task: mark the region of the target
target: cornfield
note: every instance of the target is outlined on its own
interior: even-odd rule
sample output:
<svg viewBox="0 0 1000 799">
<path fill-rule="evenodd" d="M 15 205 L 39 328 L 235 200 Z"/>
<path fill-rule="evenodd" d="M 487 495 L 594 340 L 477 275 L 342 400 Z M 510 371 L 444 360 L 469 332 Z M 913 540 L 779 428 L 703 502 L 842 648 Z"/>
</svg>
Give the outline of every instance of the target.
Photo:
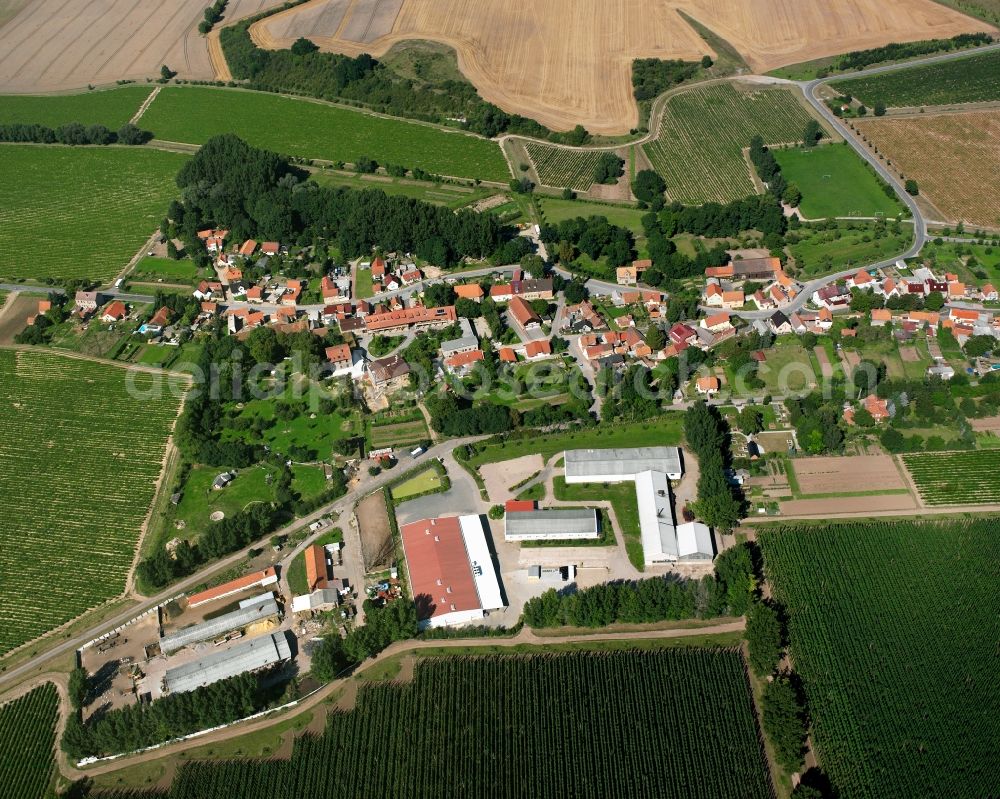
<svg viewBox="0 0 1000 799">
<path fill-rule="evenodd" d="M 971 799 L 997 795 L 996 762 L 1000 744 L 1000 683 L 997 679 L 997 643 L 1000 638 L 1000 521 L 993 519 L 969 521 L 842 524 L 811 528 L 784 528 L 763 532 L 758 538 L 776 598 L 786 606 L 789 619 L 790 652 L 804 685 L 813 724 L 812 737 L 818 759 L 840 797 Z"/>
<path fill-rule="evenodd" d="M 411 684 L 376 684 L 362 689 L 355 711 L 332 714 L 325 735 L 298 740 L 291 760 L 194 763 L 182 768 L 169 795 L 173 799 L 397 796 L 402 797 L 633 797 L 703 797 L 707 799 L 771 797 L 772 793 L 742 658 L 738 650 L 680 649 L 522 656 L 445 657 L 422 661 Z"/>
<path fill-rule="evenodd" d="M 2 794 L 7 799 L 41 799 L 45 796 L 55 768 L 54 751 L 58 710 L 58 697 L 56 689 L 51 683 L 46 683 L 10 703 L 0 707 L 0 783 L 3 787 Z"/>
</svg>

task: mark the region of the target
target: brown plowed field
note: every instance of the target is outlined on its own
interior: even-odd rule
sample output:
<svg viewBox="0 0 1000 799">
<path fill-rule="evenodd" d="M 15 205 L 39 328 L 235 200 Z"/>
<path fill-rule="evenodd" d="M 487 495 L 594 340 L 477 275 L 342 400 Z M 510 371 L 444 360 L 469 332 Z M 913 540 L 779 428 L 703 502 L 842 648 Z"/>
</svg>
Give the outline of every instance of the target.
<svg viewBox="0 0 1000 799">
<path fill-rule="evenodd" d="M 868 456 L 819 457 L 795 459 L 792 464 L 801 493 L 805 495 L 907 489 L 907 485 L 896 466 L 893 457 L 886 455 Z"/>
<path fill-rule="evenodd" d="M 397 41 L 426 38 L 455 48 L 461 69 L 486 98 L 508 111 L 527 115 L 561 131 L 579 123 L 595 133 L 618 135 L 637 125 L 638 111 L 630 89 L 631 60 L 640 57 L 697 59 L 712 50 L 676 11 L 680 9 L 729 41 L 757 71 L 896 41 L 935 38 L 989 27 L 930 0 L 747 0 L 680 0 L 666 5 L 645 0 L 493 0 L 315 0 L 257 23 L 251 31 L 260 46 L 287 47 L 300 35 L 308 35 L 325 50 L 354 54 L 366 51 L 381 56 Z"/>
<path fill-rule="evenodd" d="M 906 177 L 917 180 L 920 190 L 945 216 L 947 221 L 963 220 L 967 223 L 992 227 L 1000 226 L 1000 197 L 996 190 L 996 176 L 1000 174 L 1000 109 L 935 115 L 928 114 L 860 120 L 854 123 Z"/>
<path fill-rule="evenodd" d="M 165 63 L 182 78 L 211 79 L 216 75 L 205 37 L 196 31 L 208 0 L 124 0 L 120 3 L 109 0 L 27 0 L 0 28 L 0 92 L 54 91 L 110 83 L 120 79 L 158 78 L 161 66 Z M 225 16 L 228 23 L 280 4 L 283 0 L 229 0 Z M 0 23 L 6 14 L 0 9 Z"/>
</svg>

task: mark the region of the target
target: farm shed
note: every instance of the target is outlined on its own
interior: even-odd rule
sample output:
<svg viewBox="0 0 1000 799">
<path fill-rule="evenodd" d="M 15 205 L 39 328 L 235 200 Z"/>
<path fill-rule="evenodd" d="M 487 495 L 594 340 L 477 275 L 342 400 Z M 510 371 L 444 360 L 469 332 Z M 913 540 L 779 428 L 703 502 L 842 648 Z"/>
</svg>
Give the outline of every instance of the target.
<svg viewBox="0 0 1000 799">
<path fill-rule="evenodd" d="M 286 631 L 258 637 L 192 662 L 167 670 L 164 679 L 164 693 L 187 692 L 241 674 L 260 670 L 291 658 L 291 649 Z"/>
<path fill-rule="evenodd" d="M 621 482 L 634 481 L 636 473 L 652 470 L 663 472 L 672 480 L 679 480 L 683 473 L 681 456 L 679 447 L 654 447 L 574 450 L 564 451 L 566 483 Z"/>
<path fill-rule="evenodd" d="M 259 571 L 192 595 L 189 598 L 189 607 L 193 608 L 211 601 L 227 597 L 253 587 L 260 586 L 265 586 L 277 583 L 278 579 L 274 567 L 270 567 L 264 570 Z"/>
<path fill-rule="evenodd" d="M 505 540 L 513 542 L 522 541 L 552 540 L 593 539 L 599 538 L 598 519 L 596 509 L 561 509 L 508 511 L 505 516 Z"/>
<path fill-rule="evenodd" d="M 400 530 L 413 596 L 416 603 L 421 628 L 446 626 L 466 623 L 482 618 L 487 611 L 505 607 L 492 557 L 487 544 L 481 518 L 475 514 L 422 520 L 405 525 Z"/>
<path fill-rule="evenodd" d="M 239 630 L 257 622 L 268 620 L 279 615 L 279 609 L 273 597 L 269 595 L 265 598 L 260 598 L 254 603 L 217 617 L 185 628 L 161 637 L 160 642 L 161 651 L 168 655 L 188 645 L 213 639 L 235 630 Z"/>
</svg>

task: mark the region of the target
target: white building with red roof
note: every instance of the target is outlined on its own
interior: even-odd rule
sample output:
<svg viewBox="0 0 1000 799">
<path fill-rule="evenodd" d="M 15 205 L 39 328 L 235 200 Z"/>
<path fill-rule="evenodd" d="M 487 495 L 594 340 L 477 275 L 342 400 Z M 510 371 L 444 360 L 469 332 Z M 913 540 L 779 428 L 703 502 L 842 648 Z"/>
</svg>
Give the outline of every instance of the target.
<svg viewBox="0 0 1000 799">
<path fill-rule="evenodd" d="M 403 525 L 400 531 L 411 587 L 421 629 L 464 624 L 477 621 L 490 611 L 505 607 L 497 573 L 486 539 L 481 517 L 474 514 L 422 520 Z"/>
</svg>

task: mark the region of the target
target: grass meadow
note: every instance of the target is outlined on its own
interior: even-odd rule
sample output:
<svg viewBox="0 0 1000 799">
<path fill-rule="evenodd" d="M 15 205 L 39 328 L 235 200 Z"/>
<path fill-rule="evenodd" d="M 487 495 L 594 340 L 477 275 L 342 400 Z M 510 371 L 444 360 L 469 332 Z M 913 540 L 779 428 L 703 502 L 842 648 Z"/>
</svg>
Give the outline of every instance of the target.
<svg viewBox="0 0 1000 799">
<path fill-rule="evenodd" d="M 78 122 L 85 125 L 102 124 L 114 131 L 129 121 L 152 91 L 150 87 L 144 86 L 128 86 L 114 89 L 67 95 L 0 95 L 0 124 L 18 123 L 43 125 L 54 128 L 70 122 Z"/>
<path fill-rule="evenodd" d="M 233 132 L 252 145 L 294 156 L 335 161 L 353 162 L 360 157 L 372 158 L 381 163 L 422 169 L 435 174 L 499 181 L 510 180 L 509 170 L 499 146 L 494 142 L 458 132 L 448 132 L 436 127 L 375 116 L 357 111 L 273 94 L 197 87 L 192 88 L 170 87 L 161 92 L 142 119 L 143 126 L 155 132 L 158 138 L 178 142 L 200 144 L 217 134 Z"/>
<path fill-rule="evenodd" d="M 148 149 L 116 147 L 84 148 L 1 145 L 0 160 L 4 172 L 17 178 L 0 182 L 0 205 L 4 216 L 0 229 L 0 278 L 56 279 L 85 278 L 106 282 L 117 274 L 156 228 L 176 190 L 174 177 L 188 156 Z"/>
</svg>

